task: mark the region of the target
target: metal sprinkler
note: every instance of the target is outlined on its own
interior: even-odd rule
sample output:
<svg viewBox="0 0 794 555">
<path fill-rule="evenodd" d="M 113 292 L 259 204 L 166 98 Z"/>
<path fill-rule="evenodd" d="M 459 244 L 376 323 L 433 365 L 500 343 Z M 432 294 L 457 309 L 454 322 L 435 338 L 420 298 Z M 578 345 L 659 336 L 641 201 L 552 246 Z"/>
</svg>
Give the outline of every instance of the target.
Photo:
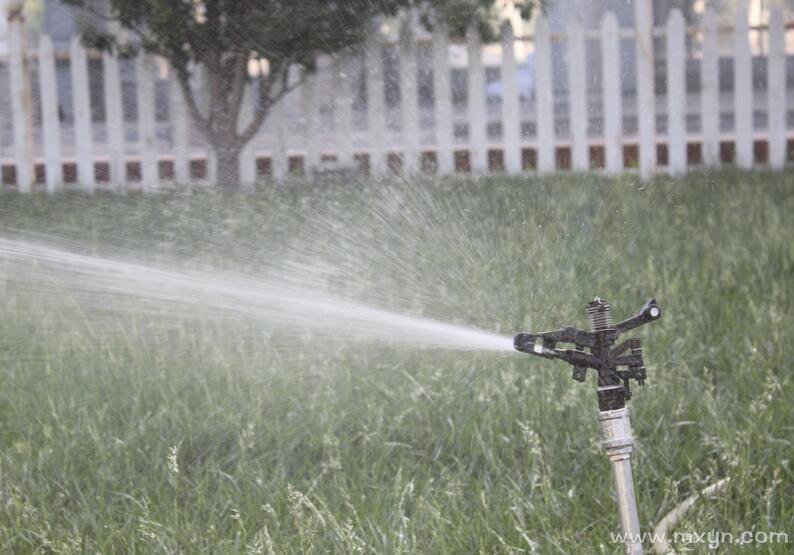
<svg viewBox="0 0 794 555">
<path fill-rule="evenodd" d="M 584 383 L 588 367 L 597 372 L 598 417 L 603 447 L 611 462 L 618 508 L 626 554 L 642 554 L 642 546 L 630 458 L 634 446 L 627 401 L 631 398 L 630 379 L 642 385 L 646 377 L 646 373 L 640 340 L 633 337 L 616 346 L 619 335 L 661 317 L 661 310 L 653 298 L 649 299 L 636 315 L 613 325 L 609 304 L 597 296 L 586 308 L 592 330 L 588 333 L 569 326 L 556 331 L 536 333 L 520 333 L 514 337 L 514 346 L 519 351 L 550 359 L 559 359 L 573 365 L 572 378 Z M 557 349 L 558 343 L 574 344 L 574 349 Z"/>
</svg>

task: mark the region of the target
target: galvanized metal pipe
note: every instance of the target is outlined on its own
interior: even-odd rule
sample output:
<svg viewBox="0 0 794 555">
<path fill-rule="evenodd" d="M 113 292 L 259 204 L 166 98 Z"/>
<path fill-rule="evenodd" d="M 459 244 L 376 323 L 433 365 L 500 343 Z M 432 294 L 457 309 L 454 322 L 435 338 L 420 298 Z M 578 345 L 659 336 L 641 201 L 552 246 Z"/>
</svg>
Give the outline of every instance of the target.
<svg viewBox="0 0 794 555">
<path fill-rule="evenodd" d="M 623 534 L 625 553 L 630 555 L 643 554 L 640 528 L 633 481 L 630 456 L 633 450 L 633 438 L 631 430 L 628 407 L 615 410 L 601 411 L 598 416 L 602 440 L 602 445 L 609 457 L 612 468 L 621 528 Z"/>
</svg>

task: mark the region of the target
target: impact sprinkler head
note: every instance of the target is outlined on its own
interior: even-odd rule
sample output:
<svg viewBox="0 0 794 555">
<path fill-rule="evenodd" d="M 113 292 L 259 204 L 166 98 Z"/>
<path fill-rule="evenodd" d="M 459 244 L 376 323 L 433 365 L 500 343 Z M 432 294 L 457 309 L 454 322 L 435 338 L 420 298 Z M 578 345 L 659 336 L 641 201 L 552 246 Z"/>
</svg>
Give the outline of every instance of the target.
<svg viewBox="0 0 794 555">
<path fill-rule="evenodd" d="M 623 408 L 631 396 L 629 380 L 634 379 L 640 386 L 645 381 L 646 375 L 640 340 L 635 338 L 629 339 L 614 347 L 621 334 L 661 317 L 661 310 L 653 298 L 649 299 L 635 315 L 617 324 L 613 324 L 610 306 L 605 300 L 597 297 L 588 304 L 586 309 L 590 323 L 591 331 L 582 331 L 570 326 L 555 331 L 536 333 L 520 333 L 514 337 L 514 346 L 519 351 L 551 359 L 559 359 L 573 365 L 572 379 L 584 382 L 588 367 L 597 371 L 599 409 L 603 411 Z M 573 349 L 557 349 L 557 343 L 569 343 L 575 345 Z"/>
</svg>

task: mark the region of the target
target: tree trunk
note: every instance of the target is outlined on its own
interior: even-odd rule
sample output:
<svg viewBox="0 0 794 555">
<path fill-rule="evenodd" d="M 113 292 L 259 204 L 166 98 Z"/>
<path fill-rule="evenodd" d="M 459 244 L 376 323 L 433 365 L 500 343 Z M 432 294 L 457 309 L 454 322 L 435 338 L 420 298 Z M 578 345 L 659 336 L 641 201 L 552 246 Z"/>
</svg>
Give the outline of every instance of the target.
<svg viewBox="0 0 794 555">
<path fill-rule="evenodd" d="M 225 146 L 219 146 L 215 145 L 214 150 L 217 167 L 217 185 L 223 188 L 230 189 L 236 189 L 240 187 L 240 149 L 232 148 Z"/>
</svg>

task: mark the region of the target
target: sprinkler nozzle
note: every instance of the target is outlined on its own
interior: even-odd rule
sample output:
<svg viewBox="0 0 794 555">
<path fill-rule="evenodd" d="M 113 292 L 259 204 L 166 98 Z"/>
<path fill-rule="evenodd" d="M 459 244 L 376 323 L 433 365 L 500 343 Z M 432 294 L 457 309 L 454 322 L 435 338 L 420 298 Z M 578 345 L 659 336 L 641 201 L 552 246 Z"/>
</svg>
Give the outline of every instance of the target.
<svg viewBox="0 0 794 555">
<path fill-rule="evenodd" d="M 538 354 L 540 353 L 534 350 L 535 340 L 536 336 L 532 334 L 524 333 L 520 333 L 515 336 L 514 341 L 514 346 L 516 350 L 523 352 L 535 352 Z"/>
</svg>

